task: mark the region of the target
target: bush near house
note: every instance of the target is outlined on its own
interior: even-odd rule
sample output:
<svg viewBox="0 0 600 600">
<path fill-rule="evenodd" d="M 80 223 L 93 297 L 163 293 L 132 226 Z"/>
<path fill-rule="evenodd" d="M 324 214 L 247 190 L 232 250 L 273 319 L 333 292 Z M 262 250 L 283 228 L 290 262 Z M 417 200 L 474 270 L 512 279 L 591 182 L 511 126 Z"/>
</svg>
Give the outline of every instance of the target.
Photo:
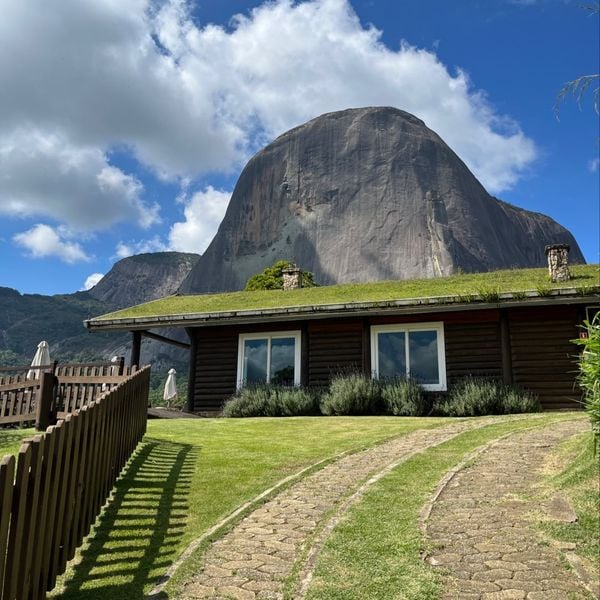
<svg viewBox="0 0 600 600">
<path fill-rule="evenodd" d="M 541 412 L 541 406 L 538 399 L 533 395 L 514 386 L 510 386 L 488 378 L 474 377 L 466 377 L 452 386 L 447 397 L 439 402 L 435 408 L 435 413 L 444 416 L 480 416 L 494 414 L 503 414 L 533 412 Z"/>
<path fill-rule="evenodd" d="M 422 388 L 418 383 L 413 380 L 405 378 L 397 378 L 382 382 L 381 389 L 381 393 L 384 407 L 386 414 L 397 416 L 425 416 L 430 414 L 433 402 L 431 396 L 424 393 Z"/>
<path fill-rule="evenodd" d="M 280 386 L 267 384 L 244 387 L 230 400 L 226 404 L 223 411 L 224 417 L 287 416 L 314 415 L 319 413 L 319 405 L 315 394 L 305 388 Z"/>
<path fill-rule="evenodd" d="M 597 313 L 592 322 L 584 321 L 584 328 L 586 337 L 572 340 L 583 348 L 579 361 L 579 369 L 578 382 L 584 393 L 584 405 L 591 419 L 595 453 L 600 443 L 600 313 Z"/>
<path fill-rule="evenodd" d="M 532 412 L 540 412 L 541 405 L 535 396 L 514 386 L 509 386 L 488 378 L 467 377 L 451 387 L 448 397 L 434 402 L 434 396 L 425 392 L 414 380 L 402 378 L 383 380 L 372 379 L 358 372 L 335 375 L 328 389 L 320 390 L 264 384 L 245 387 L 226 403 L 223 413 L 225 417 L 328 415 L 371 415 L 382 414 L 398 416 L 424 416 L 434 414 L 442 416 L 476 416 Z"/>
<path fill-rule="evenodd" d="M 254 275 L 248 279 L 244 291 L 271 290 L 283 289 L 283 270 L 293 266 L 292 261 L 283 260 L 279 260 L 271 266 L 266 268 L 260 273 Z M 318 286 L 314 281 L 313 274 L 307 271 L 302 271 L 301 276 L 303 289 Z"/>
<path fill-rule="evenodd" d="M 378 414 L 382 412 L 383 406 L 381 392 L 381 383 L 377 380 L 369 378 L 361 373 L 351 373 L 338 375 L 332 379 L 328 392 L 323 395 L 320 402 L 321 412 L 326 415 L 353 415 Z"/>
</svg>

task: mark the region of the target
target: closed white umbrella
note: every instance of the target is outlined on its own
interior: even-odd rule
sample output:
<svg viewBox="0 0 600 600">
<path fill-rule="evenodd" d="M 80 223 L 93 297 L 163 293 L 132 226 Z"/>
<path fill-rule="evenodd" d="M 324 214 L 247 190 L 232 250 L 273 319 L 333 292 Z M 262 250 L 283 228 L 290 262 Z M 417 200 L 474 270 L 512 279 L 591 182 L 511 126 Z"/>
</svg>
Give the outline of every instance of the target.
<svg viewBox="0 0 600 600">
<path fill-rule="evenodd" d="M 165 385 L 164 389 L 163 398 L 166 402 L 168 407 L 170 407 L 172 402 L 177 396 L 176 378 L 175 377 L 176 373 L 175 369 L 171 368 L 168 372 L 168 376 Z"/>
<path fill-rule="evenodd" d="M 32 361 L 31 366 L 34 367 L 45 366 L 50 364 L 50 356 L 48 343 L 46 341 L 42 341 L 38 344 L 36 352 Z M 27 374 L 27 379 L 36 379 L 40 377 L 40 369 L 30 369 Z"/>
</svg>

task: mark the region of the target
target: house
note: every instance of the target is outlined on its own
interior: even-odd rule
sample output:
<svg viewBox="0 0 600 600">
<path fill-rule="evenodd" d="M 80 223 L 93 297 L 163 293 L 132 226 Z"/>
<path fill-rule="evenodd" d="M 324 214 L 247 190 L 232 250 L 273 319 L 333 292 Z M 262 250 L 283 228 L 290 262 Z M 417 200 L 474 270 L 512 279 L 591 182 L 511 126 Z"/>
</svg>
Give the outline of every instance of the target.
<svg viewBox="0 0 600 600">
<path fill-rule="evenodd" d="M 583 333 L 579 325 L 600 308 L 600 274 L 598 265 L 571 266 L 571 280 L 550 283 L 546 269 L 526 269 L 462 275 L 427 280 L 366 283 L 299 289 L 169 297 L 85 321 L 90 331 L 129 330 L 133 335 L 132 363 L 139 363 L 141 335 L 190 348 L 190 364 L 188 410 L 199 413 L 216 413 L 241 385 L 260 381 L 315 387 L 326 386 L 336 372 L 359 369 L 376 377 L 406 375 L 417 379 L 425 390 L 443 394 L 456 380 L 468 375 L 489 376 L 518 385 L 537 394 L 546 409 L 577 408 L 581 396 L 576 384 L 578 348 L 570 341 Z M 167 328 L 184 328 L 190 344 L 171 340 L 158 331 Z"/>
</svg>

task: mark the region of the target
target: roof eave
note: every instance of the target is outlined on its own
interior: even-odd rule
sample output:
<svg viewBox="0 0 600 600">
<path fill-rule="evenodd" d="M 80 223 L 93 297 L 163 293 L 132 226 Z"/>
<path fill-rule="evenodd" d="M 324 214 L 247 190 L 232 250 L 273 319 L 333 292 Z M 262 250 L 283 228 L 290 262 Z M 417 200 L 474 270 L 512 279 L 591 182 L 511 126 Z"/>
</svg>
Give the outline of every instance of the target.
<svg viewBox="0 0 600 600">
<path fill-rule="evenodd" d="M 390 301 L 345 303 L 336 304 L 296 306 L 279 308 L 182 314 L 114 319 L 90 319 L 83 322 L 90 331 L 128 331 L 152 329 L 164 327 L 202 327 L 226 324 L 251 324 L 263 322 L 267 319 L 272 322 L 277 321 L 302 320 L 344 316 L 369 316 L 376 312 L 386 315 L 401 315 L 493 309 L 508 307 L 529 307 L 554 305 L 559 302 L 563 304 L 587 304 L 600 302 L 600 294 L 582 295 L 574 288 L 552 290 L 551 295 L 541 295 L 537 292 L 525 292 L 526 298 L 521 294 L 501 293 L 498 301 L 487 302 L 475 296 L 470 302 L 458 301 L 450 296 Z"/>
</svg>

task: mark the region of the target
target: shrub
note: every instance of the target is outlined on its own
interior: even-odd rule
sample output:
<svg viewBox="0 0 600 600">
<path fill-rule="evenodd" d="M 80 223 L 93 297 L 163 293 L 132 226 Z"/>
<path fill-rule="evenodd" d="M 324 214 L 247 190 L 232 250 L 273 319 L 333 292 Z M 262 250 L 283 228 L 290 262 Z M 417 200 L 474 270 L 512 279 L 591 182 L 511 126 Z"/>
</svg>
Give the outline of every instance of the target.
<svg viewBox="0 0 600 600">
<path fill-rule="evenodd" d="M 294 265 L 291 261 L 283 260 L 279 260 L 271 266 L 266 268 L 260 273 L 256 274 L 249 278 L 244 289 L 247 291 L 283 289 L 283 270 Z M 317 286 L 312 273 L 307 271 L 302 271 L 301 277 L 303 288 Z"/>
<path fill-rule="evenodd" d="M 329 391 L 322 396 L 320 407 L 324 415 L 354 415 L 375 414 L 381 412 L 382 405 L 380 383 L 360 373 L 340 374 L 333 378 L 330 385 Z"/>
<path fill-rule="evenodd" d="M 290 416 L 301 415 L 309 415 L 318 413 L 318 403 L 315 396 L 304 388 L 295 388 L 266 384 L 261 384 L 243 388 L 224 405 L 223 416 L 228 417 Z"/>
<path fill-rule="evenodd" d="M 591 419 L 595 453 L 600 443 L 600 313 L 598 313 L 591 322 L 585 320 L 584 327 L 587 337 L 572 341 L 584 347 L 579 360 L 579 368 L 578 383 L 583 391 L 585 408 Z"/>
<path fill-rule="evenodd" d="M 420 385 L 413 380 L 404 378 L 381 381 L 381 395 L 385 412 L 397 416 L 422 416 L 428 414 L 430 408 Z"/>
<path fill-rule="evenodd" d="M 452 387 L 448 396 L 437 405 L 437 413 L 448 416 L 478 416 L 496 414 L 504 414 L 530 412 L 537 412 L 541 410 L 539 402 L 531 393 L 523 391 L 514 386 L 506 385 L 489 378 L 467 377 L 457 383 Z"/>
</svg>

